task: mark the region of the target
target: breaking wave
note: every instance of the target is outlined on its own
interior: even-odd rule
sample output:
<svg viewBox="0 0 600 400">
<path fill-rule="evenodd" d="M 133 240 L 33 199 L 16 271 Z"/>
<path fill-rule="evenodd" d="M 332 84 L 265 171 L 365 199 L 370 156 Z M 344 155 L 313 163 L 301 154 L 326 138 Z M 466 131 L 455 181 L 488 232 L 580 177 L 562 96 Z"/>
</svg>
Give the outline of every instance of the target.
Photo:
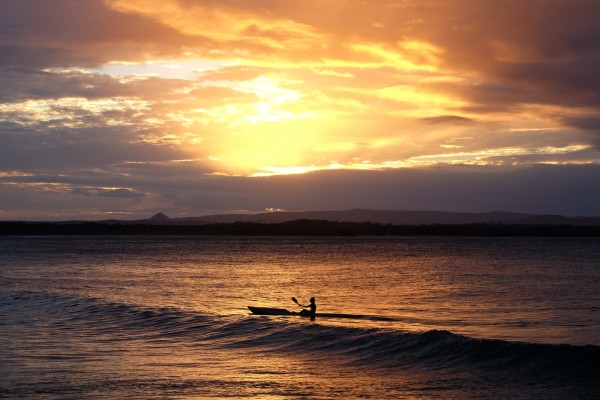
<svg viewBox="0 0 600 400">
<path fill-rule="evenodd" d="M 440 330 L 414 332 L 386 329 L 332 326 L 325 326 L 298 318 L 274 318 L 243 315 L 215 316 L 168 307 L 154 308 L 108 302 L 92 298 L 61 296 L 45 293 L 22 293 L 0 294 L 0 315 L 3 319 L 29 315 L 27 311 L 35 308 L 37 313 L 46 314 L 67 330 L 80 331 L 84 330 L 108 332 L 119 339 L 140 338 L 197 342 L 203 345 L 227 348 L 247 348 L 268 351 L 301 353 L 313 357 L 321 357 L 351 366 L 375 368 L 385 371 L 407 368 L 459 372 L 483 371 L 500 376 L 505 379 L 545 381 L 560 387 L 585 387 L 587 393 L 600 393 L 600 347 L 591 345 L 583 346 L 543 344 L 474 338 Z"/>
</svg>

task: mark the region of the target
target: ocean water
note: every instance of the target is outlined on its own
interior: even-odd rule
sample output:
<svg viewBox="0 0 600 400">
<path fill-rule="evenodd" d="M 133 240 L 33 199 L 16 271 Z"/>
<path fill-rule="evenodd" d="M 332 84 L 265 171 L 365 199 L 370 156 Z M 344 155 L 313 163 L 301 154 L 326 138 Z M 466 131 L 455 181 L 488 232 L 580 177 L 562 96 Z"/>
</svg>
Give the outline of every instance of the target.
<svg viewBox="0 0 600 400">
<path fill-rule="evenodd" d="M 386 238 L 176 237 L 0 237 L 0 398 L 71 399 L 195 399 L 246 398 L 269 399 L 391 398 L 418 399 L 600 399 L 600 238 L 443 238 L 402 237 Z M 288 316 L 257 316 L 249 313 L 247 305 L 300 310 L 290 297 L 294 296 L 306 305 L 311 295 L 317 298 L 318 312 L 359 314 L 359 319 Z"/>
</svg>

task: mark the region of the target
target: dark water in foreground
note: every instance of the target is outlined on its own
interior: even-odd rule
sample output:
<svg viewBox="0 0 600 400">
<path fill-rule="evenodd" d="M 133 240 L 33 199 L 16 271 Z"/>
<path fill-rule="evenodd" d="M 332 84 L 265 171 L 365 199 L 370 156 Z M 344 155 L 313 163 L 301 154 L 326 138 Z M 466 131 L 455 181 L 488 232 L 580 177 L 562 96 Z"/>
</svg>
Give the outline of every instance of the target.
<svg viewBox="0 0 600 400">
<path fill-rule="evenodd" d="M 600 397 L 600 238 L 233 238 L 172 237 L 35 237 L 31 238 L 0 238 L 0 397 L 55 399 L 108 398 L 439 398 L 554 398 L 591 399 Z M 317 318 L 314 322 L 297 316 L 265 317 L 249 315 L 246 305 L 300 309 L 289 299 L 294 295 L 305 302 L 314 294 L 321 312 L 361 314 L 361 319 Z"/>
</svg>

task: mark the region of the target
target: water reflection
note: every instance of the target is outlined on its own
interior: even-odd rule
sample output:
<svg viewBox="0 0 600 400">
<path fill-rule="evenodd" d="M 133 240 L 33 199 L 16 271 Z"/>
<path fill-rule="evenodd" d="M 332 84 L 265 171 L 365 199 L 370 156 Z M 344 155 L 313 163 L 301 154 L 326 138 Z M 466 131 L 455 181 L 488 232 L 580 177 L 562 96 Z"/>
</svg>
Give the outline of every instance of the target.
<svg viewBox="0 0 600 400">
<path fill-rule="evenodd" d="M 256 397 L 261 398 L 416 397 L 462 398 L 468 396 L 546 398 L 583 397 L 596 392 L 598 348 L 542 346 L 531 342 L 600 344 L 597 306 L 600 302 L 597 261 L 600 257 L 599 239 L 580 240 L 552 239 L 340 238 L 318 239 L 290 238 L 102 238 L 0 240 L 0 265 L 3 283 L 0 289 L 0 396 L 28 398 L 149 398 L 156 397 L 199 398 Z M 316 296 L 320 313 L 360 315 L 364 318 L 318 317 L 313 321 L 297 316 L 250 316 L 248 304 L 297 310 L 291 296 L 305 299 Z M 523 340 L 519 344 L 477 338 Z"/>
<path fill-rule="evenodd" d="M 247 315 L 247 305 L 298 309 L 290 298 L 319 298 L 319 312 L 355 314 L 389 318 L 387 322 L 368 317 L 363 320 L 319 319 L 316 323 L 416 330 L 445 329 L 478 337 L 505 338 L 514 340 L 580 343 L 600 343 L 600 338 L 592 332 L 600 325 L 598 314 L 592 308 L 600 302 L 600 293 L 597 289 L 598 270 L 593 261 L 600 257 L 599 239 L 452 238 L 158 238 L 74 238 L 67 241 L 44 238 L 7 242 L 4 249 L 3 279 L 7 288 L 37 290 L 99 298 L 126 304 L 143 304 L 150 307 L 172 307 L 212 315 Z"/>
</svg>

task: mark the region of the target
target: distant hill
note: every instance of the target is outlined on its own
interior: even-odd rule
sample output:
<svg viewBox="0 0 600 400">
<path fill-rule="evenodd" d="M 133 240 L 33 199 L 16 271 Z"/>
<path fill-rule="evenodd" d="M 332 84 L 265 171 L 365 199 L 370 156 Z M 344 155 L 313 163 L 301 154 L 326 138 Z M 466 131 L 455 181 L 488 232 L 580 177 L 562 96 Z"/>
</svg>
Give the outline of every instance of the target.
<svg viewBox="0 0 600 400">
<path fill-rule="evenodd" d="M 295 212 L 270 212 L 255 214 L 225 214 L 180 218 L 170 218 L 161 212 L 148 219 L 131 221 L 106 220 L 99 223 L 116 224 L 183 225 L 202 225 L 220 223 L 247 222 L 256 223 L 280 223 L 298 220 L 317 220 L 360 223 L 365 222 L 398 225 L 432 225 L 436 224 L 449 225 L 472 224 L 547 225 L 600 226 L 600 217 L 568 217 L 557 215 L 539 215 L 496 211 L 481 213 L 463 213 L 432 211 L 411 211 L 389 210 L 356 209 L 352 210 L 311 211 Z"/>
<path fill-rule="evenodd" d="M 537 215 L 497 211 L 484 213 L 459 213 L 432 211 L 401 211 L 358 209 L 341 211 L 277 212 L 254 214 L 229 214 L 182 218 L 171 218 L 161 212 L 149 218 L 140 220 L 125 220 L 38 222 L 0 221 L 0 236 L 53 235 L 225 235 L 248 236 L 256 235 L 269 236 L 363 236 L 371 235 L 386 236 L 462 236 L 595 237 L 600 237 L 600 217 L 568 217 L 557 215 Z"/>
</svg>

